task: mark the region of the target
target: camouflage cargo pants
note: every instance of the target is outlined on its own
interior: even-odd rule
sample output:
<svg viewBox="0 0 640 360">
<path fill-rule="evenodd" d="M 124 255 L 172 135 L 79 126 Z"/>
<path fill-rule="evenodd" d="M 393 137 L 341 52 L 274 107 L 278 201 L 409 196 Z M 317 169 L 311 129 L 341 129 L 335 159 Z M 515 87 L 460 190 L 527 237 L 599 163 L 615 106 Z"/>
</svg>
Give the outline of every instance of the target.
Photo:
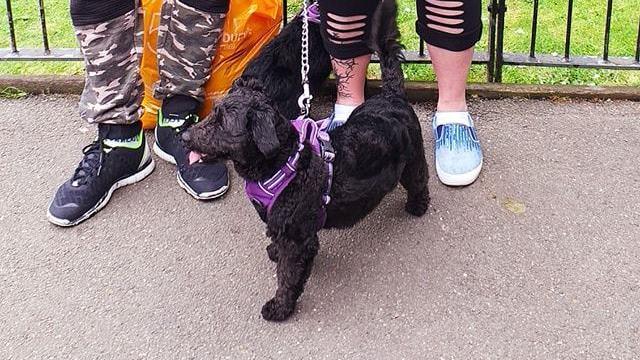
<svg viewBox="0 0 640 360">
<path fill-rule="evenodd" d="M 74 26 L 85 61 L 86 73 L 86 82 L 80 103 L 80 111 L 81 117 L 91 123 L 129 124 L 139 120 L 142 112 L 141 103 L 144 93 L 144 88 L 140 75 L 140 62 L 142 55 L 142 9 L 139 5 L 140 0 L 135 0 L 136 4 L 134 10 L 108 21 L 93 25 Z M 209 80 L 213 60 L 225 20 L 225 13 L 216 13 L 201 11 L 178 0 L 164 0 L 158 32 L 158 57 L 160 80 L 155 87 L 154 95 L 160 99 L 164 99 L 173 95 L 187 95 L 202 101 L 204 97 L 203 85 Z"/>
</svg>

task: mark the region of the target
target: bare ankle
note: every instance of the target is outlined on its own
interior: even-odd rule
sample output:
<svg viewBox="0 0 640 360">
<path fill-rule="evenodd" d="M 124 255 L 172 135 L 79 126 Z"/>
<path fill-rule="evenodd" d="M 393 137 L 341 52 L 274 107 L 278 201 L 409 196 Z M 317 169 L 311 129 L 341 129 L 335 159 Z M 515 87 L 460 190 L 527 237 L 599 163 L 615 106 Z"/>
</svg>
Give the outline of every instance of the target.
<svg viewBox="0 0 640 360">
<path fill-rule="evenodd" d="M 338 97 L 336 100 L 336 104 L 339 105 L 353 107 L 357 107 L 364 103 L 364 99 L 346 98 L 342 98 Z"/>
<path fill-rule="evenodd" d="M 453 101 L 449 100 L 439 100 L 437 107 L 437 111 L 442 112 L 463 112 L 467 111 L 467 107 L 466 100 L 462 99 L 464 100 L 457 100 Z"/>
</svg>

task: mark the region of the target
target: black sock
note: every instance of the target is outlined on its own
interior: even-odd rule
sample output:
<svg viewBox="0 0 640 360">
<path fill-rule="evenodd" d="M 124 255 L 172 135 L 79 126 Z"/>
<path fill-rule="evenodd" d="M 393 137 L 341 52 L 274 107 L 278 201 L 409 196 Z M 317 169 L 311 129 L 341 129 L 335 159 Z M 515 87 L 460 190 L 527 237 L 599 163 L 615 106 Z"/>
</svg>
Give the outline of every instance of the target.
<svg viewBox="0 0 640 360">
<path fill-rule="evenodd" d="M 128 139 L 132 138 L 136 136 L 141 132 L 142 128 L 142 121 L 137 122 L 132 124 L 99 124 L 98 129 L 100 139 Z"/>
<path fill-rule="evenodd" d="M 173 95 L 175 96 L 168 97 L 163 100 L 162 108 L 162 112 L 165 116 L 174 115 L 186 115 L 196 113 L 200 104 L 198 100 L 192 97 L 183 95 Z"/>
</svg>

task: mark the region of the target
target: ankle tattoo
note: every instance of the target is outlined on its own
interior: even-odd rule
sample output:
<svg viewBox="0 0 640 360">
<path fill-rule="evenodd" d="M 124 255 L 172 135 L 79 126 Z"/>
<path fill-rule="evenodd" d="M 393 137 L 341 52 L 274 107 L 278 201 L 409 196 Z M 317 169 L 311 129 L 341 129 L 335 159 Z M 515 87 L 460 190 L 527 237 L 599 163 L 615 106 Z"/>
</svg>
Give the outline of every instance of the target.
<svg viewBox="0 0 640 360">
<path fill-rule="evenodd" d="M 335 68 L 334 72 L 336 77 L 337 85 L 338 97 L 345 98 L 352 98 L 353 96 L 349 88 L 350 81 L 355 78 L 354 70 L 357 64 L 355 59 L 345 59 L 343 60 L 334 58 L 333 60 L 335 65 L 334 68 Z"/>
</svg>

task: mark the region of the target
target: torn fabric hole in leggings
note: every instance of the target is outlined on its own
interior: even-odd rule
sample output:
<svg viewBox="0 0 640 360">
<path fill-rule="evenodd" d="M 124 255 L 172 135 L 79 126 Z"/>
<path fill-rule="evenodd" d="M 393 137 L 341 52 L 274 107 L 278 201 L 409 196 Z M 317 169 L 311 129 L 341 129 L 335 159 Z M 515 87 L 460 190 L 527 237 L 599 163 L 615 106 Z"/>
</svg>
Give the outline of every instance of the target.
<svg viewBox="0 0 640 360">
<path fill-rule="evenodd" d="M 461 51 L 466 50 L 474 46 L 482 35 L 481 0 L 416 0 L 418 19 L 416 26 L 417 32 L 426 43 L 451 51 Z M 371 22 L 380 1 L 364 0 L 319 0 L 325 45 L 332 56 L 337 59 L 343 60 L 358 57 L 372 52 L 369 46 L 372 26 Z"/>
<path fill-rule="evenodd" d="M 371 20 L 380 2 L 369 0 L 353 0 L 349 1 L 339 0 L 327 0 L 323 1 L 319 1 L 325 46 L 333 57 L 337 59 L 349 59 L 372 53 L 369 44 L 370 44 L 371 26 Z"/>
</svg>

